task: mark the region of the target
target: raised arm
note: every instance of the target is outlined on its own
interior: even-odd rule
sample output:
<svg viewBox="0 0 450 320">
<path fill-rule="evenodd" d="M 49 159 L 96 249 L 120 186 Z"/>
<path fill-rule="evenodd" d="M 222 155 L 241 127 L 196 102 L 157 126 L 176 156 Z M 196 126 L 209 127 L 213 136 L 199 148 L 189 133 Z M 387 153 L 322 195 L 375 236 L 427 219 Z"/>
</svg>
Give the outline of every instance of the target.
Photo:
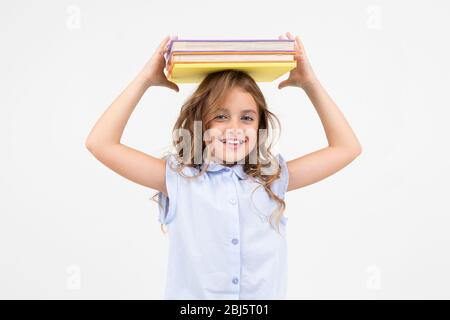
<svg viewBox="0 0 450 320">
<path fill-rule="evenodd" d="M 128 85 L 105 111 L 97 121 L 85 141 L 85 145 L 90 152 L 101 162 L 112 170 L 124 177 L 134 182 L 162 192 L 167 195 L 165 183 L 165 160 L 157 158 L 125 145 L 121 143 L 121 138 L 125 127 L 133 111 L 145 92 L 151 87 L 156 86 L 165 86 L 177 92 L 179 91 L 178 87 L 175 83 L 168 81 L 164 73 L 165 62 L 164 55 L 168 48 L 170 38 L 168 35 L 160 44 L 149 61 L 145 65 L 139 73 Z"/>
<path fill-rule="evenodd" d="M 343 168 L 351 162 L 362 152 L 362 148 L 356 136 L 343 114 L 316 77 L 312 69 L 303 46 L 298 36 L 295 37 L 288 31 L 287 38 L 295 40 L 297 67 L 290 72 L 289 78 L 283 81 L 279 85 L 279 89 L 288 86 L 298 87 L 303 89 L 311 101 L 323 125 L 328 142 L 328 146 L 310 153 L 294 159 L 287 162 L 289 177 L 288 191 L 294 190 L 304 186 L 312 184 L 321 180 L 333 174 Z M 280 36 L 281 40 L 286 37 Z"/>
</svg>

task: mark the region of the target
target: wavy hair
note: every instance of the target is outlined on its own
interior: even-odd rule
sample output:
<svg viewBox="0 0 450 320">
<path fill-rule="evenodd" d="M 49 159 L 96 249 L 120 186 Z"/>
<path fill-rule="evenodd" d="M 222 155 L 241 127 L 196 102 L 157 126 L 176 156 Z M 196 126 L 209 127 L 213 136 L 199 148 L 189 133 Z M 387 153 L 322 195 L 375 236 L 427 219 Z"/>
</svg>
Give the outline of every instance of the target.
<svg viewBox="0 0 450 320">
<path fill-rule="evenodd" d="M 269 221 L 272 226 L 272 219 L 275 218 L 277 225 L 277 229 L 279 233 L 279 224 L 286 207 L 284 200 L 276 195 L 270 188 L 271 184 L 280 177 L 281 167 L 276 158 L 271 152 L 271 148 L 275 140 L 274 129 L 281 130 L 280 121 L 268 108 L 264 97 L 259 87 L 252 77 L 245 72 L 233 69 L 229 69 L 210 73 L 206 76 L 194 92 L 184 103 L 181 108 L 180 113 L 172 129 L 172 143 L 176 150 L 174 155 L 180 165 L 176 167 L 169 166 L 184 177 L 190 179 L 198 177 L 207 170 L 208 164 L 203 158 L 200 164 L 194 164 L 194 141 L 189 141 L 187 153 L 185 148 L 179 148 L 181 141 L 180 131 L 188 132 L 194 138 L 194 125 L 196 121 L 201 122 L 201 132 L 203 137 L 206 130 L 210 129 L 210 125 L 227 94 L 231 89 L 238 87 L 251 94 L 257 105 L 259 116 L 258 131 L 263 130 L 267 133 L 266 139 L 262 139 L 258 133 L 256 146 L 245 158 L 243 166 L 244 172 L 262 186 L 271 198 L 279 204 L 278 209 L 271 214 Z M 201 150 L 209 161 L 211 154 L 207 142 L 202 139 Z M 198 168 L 198 174 L 191 176 L 186 175 L 182 172 L 185 167 Z M 272 167 L 275 163 L 278 169 L 275 174 L 265 174 L 267 167 Z M 155 197 L 159 195 L 159 191 L 150 199 L 158 203 Z M 249 160 L 250 156 L 257 161 L 252 165 Z M 163 224 L 161 224 L 161 229 L 164 233 Z M 251 195 L 256 191 L 256 187 Z"/>
</svg>

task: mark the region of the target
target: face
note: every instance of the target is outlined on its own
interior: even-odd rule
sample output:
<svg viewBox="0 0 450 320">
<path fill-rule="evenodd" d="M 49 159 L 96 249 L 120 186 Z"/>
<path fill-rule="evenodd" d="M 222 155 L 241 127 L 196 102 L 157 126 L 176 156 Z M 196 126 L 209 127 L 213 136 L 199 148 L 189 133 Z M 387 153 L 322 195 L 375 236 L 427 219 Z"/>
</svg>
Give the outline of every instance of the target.
<svg viewBox="0 0 450 320">
<path fill-rule="evenodd" d="M 256 146 L 259 120 L 258 108 L 252 96 L 241 88 L 233 88 L 228 94 L 219 111 L 215 114 L 215 118 L 212 121 L 208 133 L 212 139 L 211 144 L 213 157 L 217 162 L 230 165 L 245 158 L 253 149 Z"/>
</svg>

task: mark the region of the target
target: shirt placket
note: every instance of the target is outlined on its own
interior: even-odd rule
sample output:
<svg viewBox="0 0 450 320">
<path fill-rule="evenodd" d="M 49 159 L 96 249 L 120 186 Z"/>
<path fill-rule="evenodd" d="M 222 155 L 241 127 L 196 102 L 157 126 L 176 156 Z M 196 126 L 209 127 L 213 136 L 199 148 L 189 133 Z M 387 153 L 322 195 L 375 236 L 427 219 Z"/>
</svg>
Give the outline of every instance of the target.
<svg viewBox="0 0 450 320">
<path fill-rule="evenodd" d="M 238 296 L 240 291 L 241 273 L 241 260 L 240 255 L 241 251 L 240 242 L 240 228 L 239 207 L 237 185 L 236 176 L 232 170 L 229 169 L 228 176 L 230 180 L 228 196 L 228 202 L 230 217 L 230 227 L 228 235 L 228 238 L 230 250 L 230 257 L 231 267 L 230 282 L 233 288 L 233 290 Z"/>
</svg>

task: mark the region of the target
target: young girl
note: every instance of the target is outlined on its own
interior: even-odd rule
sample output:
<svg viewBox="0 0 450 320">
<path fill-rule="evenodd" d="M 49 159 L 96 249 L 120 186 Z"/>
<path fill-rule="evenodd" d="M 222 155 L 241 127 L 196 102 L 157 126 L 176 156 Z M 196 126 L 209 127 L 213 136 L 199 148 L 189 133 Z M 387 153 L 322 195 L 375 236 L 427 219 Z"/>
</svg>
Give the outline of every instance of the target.
<svg viewBox="0 0 450 320">
<path fill-rule="evenodd" d="M 289 77 L 278 85 L 279 89 L 290 86 L 303 89 L 316 109 L 324 128 L 328 142 L 327 147 L 288 161 L 279 154 L 271 154 L 271 133 L 279 122 L 275 115 L 269 111 L 260 88 L 248 74 L 237 70 L 225 70 L 208 74 L 192 95 L 183 105 L 173 129 L 175 152 L 160 159 L 121 144 L 123 130 L 132 112 L 145 92 L 153 86 L 164 86 L 179 92 L 178 85 L 167 80 L 164 73 L 166 53 L 170 42 L 169 35 L 164 39 L 142 70 L 102 115 L 86 139 L 86 147 L 98 160 L 125 178 L 158 191 L 159 220 L 169 230 L 170 246 L 165 299 L 285 299 L 287 286 L 287 257 L 285 203 L 285 193 L 319 181 L 343 168 L 361 153 L 360 143 L 341 112 L 322 86 L 313 72 L 300 39 L 288 32 L 278 38 L 295 40 L 297 67 L 290 71 Z"/>
</svg>

